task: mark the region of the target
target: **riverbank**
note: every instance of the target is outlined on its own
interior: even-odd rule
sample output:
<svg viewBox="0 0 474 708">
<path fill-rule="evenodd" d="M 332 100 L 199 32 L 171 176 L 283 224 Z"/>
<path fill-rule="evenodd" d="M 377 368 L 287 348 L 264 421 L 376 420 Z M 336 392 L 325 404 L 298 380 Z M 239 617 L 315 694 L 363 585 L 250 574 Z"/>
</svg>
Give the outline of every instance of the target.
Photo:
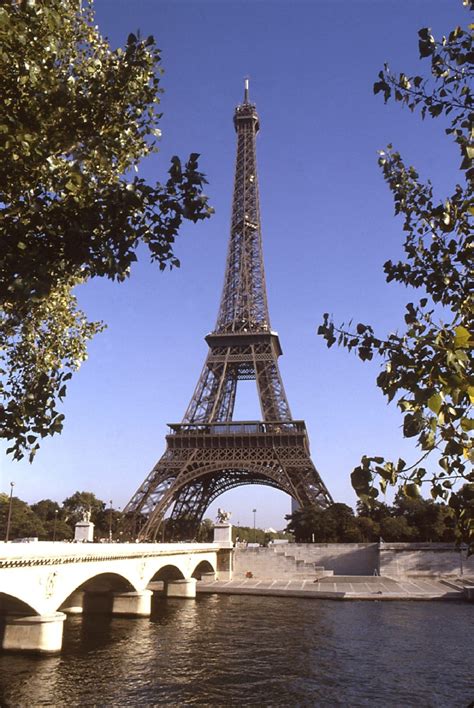
<svg viewBox="0 0 474 708">
<path fill-rule="evenodd" d="M 474 578 L 447 581 L 439 578 L 423 578 L 396 580 L 388 577 L 370 576 L 334 576 L 316 581 L 306 579 L 274 580 L 261 580 L 253 578 L 237 579 L 229 581 L 202 581 L 197 583 L 197 593 L 206 593 L 290 597 L 343 600 L 466 600 L 465 584 L 474 585 Z"/>
</svg>

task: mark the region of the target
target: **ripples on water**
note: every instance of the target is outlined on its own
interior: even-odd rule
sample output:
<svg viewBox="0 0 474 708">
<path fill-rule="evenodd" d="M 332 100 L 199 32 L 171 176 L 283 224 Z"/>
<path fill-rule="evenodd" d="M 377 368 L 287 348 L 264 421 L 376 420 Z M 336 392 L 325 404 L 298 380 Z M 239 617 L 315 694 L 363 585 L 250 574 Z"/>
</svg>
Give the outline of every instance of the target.
<svg viewBox="0 0 474 708">
<path fill-rule="evenodd" d="M 467 707 L 474 697 L 473 607 L 459 602 L 338 602 L 285 598 L 205 595 L 194 600 L 158 599 L 151 619 L 128 619 L 100 617 L 71 617 L 66 622 L 62 655 L 53 657 L 0 656 L 0 697 L 2 706 L 156 706 L 164 705 L 263 706 L 438 706 Z"/>
</svg>

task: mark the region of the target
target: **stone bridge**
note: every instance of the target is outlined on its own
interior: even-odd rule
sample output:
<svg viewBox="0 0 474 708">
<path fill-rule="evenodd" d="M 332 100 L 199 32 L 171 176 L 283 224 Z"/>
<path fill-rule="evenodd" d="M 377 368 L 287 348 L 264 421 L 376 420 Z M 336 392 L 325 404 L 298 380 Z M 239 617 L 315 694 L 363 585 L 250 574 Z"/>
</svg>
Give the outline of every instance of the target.
<svg viewBox="0 0 474 708">
<path fill-rule="evenodd" d="M 68 613 L 81 613 L 108 612 L 114 615 L 129 616 L 148 616 L 151 612 L 151 597 L 159 582 L 167 596 L 190 598 L 196 596 L 196 582 L 204 574 L 211 574 L 220 579 L 230 579 L 232 575 L 232 544 L 169 543 L 165 544 L 110 544 L 46 542 L 28 544 L 0 543 L 0 645 L 3 649 L 42 652 L 56 652 L 61 650 L 63 625 Z"/>
</svg>

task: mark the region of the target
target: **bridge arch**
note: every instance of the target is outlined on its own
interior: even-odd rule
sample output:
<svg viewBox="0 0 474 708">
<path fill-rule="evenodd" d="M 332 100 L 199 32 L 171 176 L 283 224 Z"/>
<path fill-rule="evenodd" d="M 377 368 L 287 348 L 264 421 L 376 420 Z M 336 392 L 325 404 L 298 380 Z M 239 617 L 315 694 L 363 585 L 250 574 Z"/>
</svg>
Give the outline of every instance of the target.
<svg viewBox="0 0 474 708">
<path fill-rule="evenodd" d="M 162 581 L 166 582 L 176 580 L 180 580 L 185 578 L 184 574 L 176 565 L 172 564 L 167 564 L 158 569 L 151 578 L 149 582 Z"/>
<path fill-rule="evenodd" d="M 131 582 L 124 576 L 116 572 L 99 572 L 85 580 L 82 584 L 74 590 L 96 591 L 103 592 L 109 591 L 122 592 L 132 591 L 136 589 Z"/>
<path fill-rule="evenodd" d="M 68 582 L 66 587 L 61 587 L 56 594 L 56 609 L 65 608 L 76 605 L 78 596 L 82 596 L 85 598 L 100 594 L 112 596 L 113 593 L 122 593 L 135 591 L 137 589 L 132 580 L 121 573 L 115 572 L 102 572 L 95 569 L 89 569 L 86 577 L 73 578 L 72 581 Z"/>
<path fill-rule="evenodd" d="M 196 579 L 201 580 L 203 573 L 214 573 L 217 571 L 208 560 L 202 560 L 195 567 L 191 577 Z"/>
<path fill-rule="evenodd" d="M 8 593 L 0 592 L 0 617 L 5 617 L 9 615 L 28 616 L 38 615 L 40 614 L 33 606 L 17 597 Z"/>
</svg>

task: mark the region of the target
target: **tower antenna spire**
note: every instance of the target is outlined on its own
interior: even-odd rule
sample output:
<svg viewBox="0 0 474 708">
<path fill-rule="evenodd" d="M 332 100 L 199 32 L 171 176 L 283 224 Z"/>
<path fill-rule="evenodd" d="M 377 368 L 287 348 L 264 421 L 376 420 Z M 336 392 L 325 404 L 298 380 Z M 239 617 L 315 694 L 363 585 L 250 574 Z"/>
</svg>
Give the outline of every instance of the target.
<svg viewBox="0 0 474 708">
<path fill-rule="evenodd" d="M 244 80 L 244 104 L 247 104 L 249 101 L 249 79 L 247 76 Z"/>
</svg>

